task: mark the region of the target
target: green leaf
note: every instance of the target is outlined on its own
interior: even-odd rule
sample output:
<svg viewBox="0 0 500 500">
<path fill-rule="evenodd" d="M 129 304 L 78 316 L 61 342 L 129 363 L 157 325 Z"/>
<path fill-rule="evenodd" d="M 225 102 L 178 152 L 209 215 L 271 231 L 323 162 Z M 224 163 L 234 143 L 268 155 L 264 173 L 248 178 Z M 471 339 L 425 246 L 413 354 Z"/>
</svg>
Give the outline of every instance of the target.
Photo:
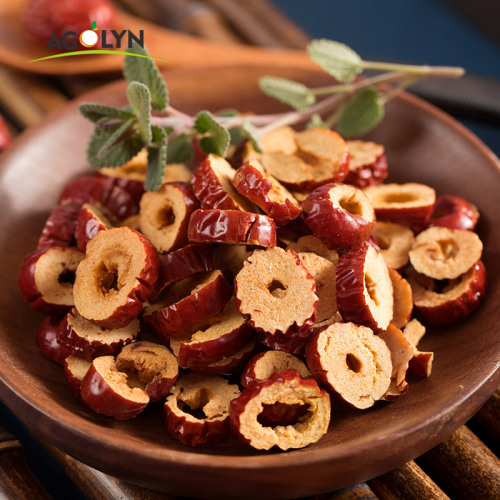
<svg viewBox="0 0 500 500">
<path fill-rule="evenodd" d="M 294 109 L 299 110 L 305 109 L 316 102 L 316 99 L 313 93 L 303 84 L 293 81 L 287 79 L 269 76 L 266 76 L 259 79 L 259 87 L 265 94 L 293 107 Z"/>
<path fill-rule="evenodd" d="M 79 106 L 80 113 L 87 119 L 95 123 L 103 118 L 114 119 L 127 120 L 136 116 L 130 111 L 101 104 L 95 103 L 84 103 Z"/>
<path fill-rule="evenodd" d="M 198 133 L 202 134 L 200 141 L 200 147 L 206 154 L 214 153 L 220 156 L 225 156 L 230 144 L 230 135 L 227 129 L 218 123 L 209 111 L 200 111 L 195 119 L 194 127 Z"/>
<path fill-rule="evenodd" d="M 216 116 L 221 117 L 236 117 L 240 115 L 239 111 L 235 109 L 229 108 L 221 110 L 219 110 L 216 114 Z"/>
<path fill-rule="evenodd" d="M 184 163 L 192 159 L 194 152 L 193 144 L 191 135 L 187 134 L 182 134 L 169 142 L 168 147 L 167 160 L 166 164 L 177 163 Z"/>
<path fill-rule="evenodd" d="M 146 179 L 144 186 L 147 191 L 154 191 L 160 188 L 165 172 L 165 167 L 167 159 L 167 137 L 165 129 L 153 124 L 152 129 L 153 143 L 148 148 L 148 162 Z"/>
<path fill-rule="evenodd" d="M 151 96 L 147 86 L 139 82 L 131 82 L 128 87 L 127 92 L 128 99 L 137 118 L 141 137 L 143 139 L 144 145 L 148 145 L 152 141 L 151 122 Z"/>
<path fill-rule="evenodd" d="M 91 25 L 91 29 L 95 31 L 96 29 L 97 31 L 97 24 L 95 20 L 93 21 L 92 21 Z"/>
<path fill-rule="evenodd" d="M 238 126 L 239 127 L 232 127 L 228 129 L 228 131 L 230 135 L 230 145 L 238 145 L 242 141 L 245 136 L 245 135 L 244 131 L 242 127 Z"/>
<path fill-rule="evenodd" d="M 339 82 L 349 82 L 354 80 L 355 76 L 362 71 L 362 60 L 359 55 L 347 46 L 341 43 L 325 39 L 314 40 L 306 47 L 310 58 L 320 66 L 328 73 L 336 78 Z"/>
<path fill-rule="evenodd" d="M 133 120 L 114 125 L 109 131 L 104 131 L 97 127 L 90 139 L 87 149 L 87 157 L 90 164 L 95 168 L 108 167 L 117 167 L 123 165 L 137 155 L 142 148 L 143 150 L 143 144 L 138 134 L 127 136 L 127 131 Z"/>
<path fill-rule="evenodd" d="M 338 132 L 345 137 L 351 137 L 361 135 L 375 127 L 384 118 L 384 108 L 381 99 L 380 93 L 372 87 L 368 87 L 355 95 L 342 109 L 337 127 Z"/>
<path fill-rule="evenodd" d="M 168 91 L 165 83 L 160 73 L 153 60 L 141 57 L 126 56 L 123 71 L 125 79 L 129 82 L 137 81 L 147 86 L 151 95 L 151 105 L 154 110 L 161 111 L 165 109 L 168 105 Z M 141 47 L 134 41 L 133 47 L 128 49 L 127 52 L 145 55 L 149 55 L 146 49 Z"/>
<path fill-rule="evenodd" d="M 263 151 L 260 142 L 260 135 L 258 129 L 254 126 L 247 120 L 243 120 L 242 129 L 247 138 L 249 139 L 252 145 L 254 150 L 259 153 L 263 153 Z"/>
<path fill-rule="evenodd" d="M 311 118 L 306 127 L 307 128 L 329 128 L 320 115 L 316 114 L 314 114 Z"/>
</svg>

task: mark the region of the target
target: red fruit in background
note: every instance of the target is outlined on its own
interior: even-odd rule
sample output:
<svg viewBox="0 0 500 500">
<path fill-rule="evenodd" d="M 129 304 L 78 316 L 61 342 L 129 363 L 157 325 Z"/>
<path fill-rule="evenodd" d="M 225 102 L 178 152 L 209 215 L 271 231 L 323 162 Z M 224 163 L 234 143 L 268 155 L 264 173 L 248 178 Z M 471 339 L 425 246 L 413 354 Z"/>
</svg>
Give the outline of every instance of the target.
<svg viewBox="0 0 500 500">
<path fill-rule="evenodd" d="M 6 149 L 10 144 L 11 143 L 11 139 L 10 134 L 2 117 L 0 115 L 0 153 Z"/>
<path fill-rule="evenodd" d="M 473 230 L 479 219 L 479 211 L 475 206 L 464 199 L 457 196 L 449 195 L 443 195 L 438 197 L 435 203 L 433 211 L 427 223 L 428 226 L 438 226 L 445 227 L 452 229 Z"/>
<path fill-rule="evenodd" d="M 98 36 L 104 30 L 110 30 L 117 27 L 115 7 L 107 0 L 28 0 L 21 15 L 22 24 L 30 38 L 46 46 L 54 32 L 60 41 L 65 32 L 75 31 L 77 40 L 81 32 L 91 29 L 92 22 L 95 21 L 98 29 Z M 102 48 L 101 35 L 95 48 Z M 81 44 L 77 44 L 79 49 L 84 48 Z"/>
</svg>

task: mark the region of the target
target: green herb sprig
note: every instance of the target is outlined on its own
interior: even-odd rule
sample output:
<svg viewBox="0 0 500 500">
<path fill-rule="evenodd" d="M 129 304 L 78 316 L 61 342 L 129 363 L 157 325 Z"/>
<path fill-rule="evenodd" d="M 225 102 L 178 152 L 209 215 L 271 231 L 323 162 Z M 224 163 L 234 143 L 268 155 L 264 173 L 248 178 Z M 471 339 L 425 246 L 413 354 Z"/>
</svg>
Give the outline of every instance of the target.
<svg viewBox="0 0 500 500">
<path fill-rule="evenodd" d="M 269 76 L 262 77 L 258 83 L 264 93 L 292 107 L 293 111 L 275 114 L 243 116 L 234 110 L 225 110 L 215 114 L 203 110 L 193 117 L 170 106 L 167 87 L 153 59 L 125 56 L 124 75 L 128 83 L 127 94 L 129 105 L 122 108 L 93 103 L 85 103 L 80 106 L 81 114 L 96 125 L 88 145 L 87 154 L 89 163 L 96 168 L 122 166 L 143 149 L 147 149 L 148 163 L 145 190 L 156 190 L 161 186 L 166 163 L 187 162 L 193 157 L 193 138 L 197 135 L 201 149 L 205 152 L 226 156 L 230 144 L 237 144 L 246 136 L 257 151 L 261 151 L 260 140 L 265 134 L 280 126 L 304 123 L 308 126 L 334 128 L 345 137 L 360 136 L 377 125 L 384 118 L 384 105 L 411 84 L 425 77 L 461 77 L 464 73 L 463 68 L 420 66 L 364 61 L 358 54 L 344 44 L 324 39 L 311 41 L 307 49 L 309 57 L 337 81 L 331 85 L 311 89 L 300 82 Z M 365 69 L 385 71 L 371 78 L 355 79 Z M 129 52 L 148 55 L 146 50 L 136 45 Z"/>
</svg>

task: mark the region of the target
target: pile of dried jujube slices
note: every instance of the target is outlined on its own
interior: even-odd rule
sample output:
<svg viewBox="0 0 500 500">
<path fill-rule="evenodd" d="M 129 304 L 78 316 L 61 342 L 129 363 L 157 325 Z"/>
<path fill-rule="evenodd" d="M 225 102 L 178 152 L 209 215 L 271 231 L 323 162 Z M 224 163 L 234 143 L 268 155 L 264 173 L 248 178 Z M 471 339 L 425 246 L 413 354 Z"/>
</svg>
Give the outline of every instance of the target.
<svg viewBox="0 0 500 500">
<path fill-rule="evenodd" d="M 164 423 L 171 436 L 191 446 L 219 443 L 233 433 L 257 449 L 304 447 L 325 435 L 330 421 L 330 394 L 358 409 L 370 408 L 378 400 L 393 400 L 407 392 L 406 372 L 429 377 L 434 354 L 417 350 L 426 328 L 412 316 L 413 309 L 425 324 L 451 323 L 471 313 L 484 295 L 487 277 L 481 259 L 482 243 L 473 230 L 479 217 L 476 207 L 455 195 L 436 198 L 433 188 L 419 184 L 381 184 L 388 174 L 383 145 L 362 141 L 345 141 L 330 129 L 309 129 L 299 133 L 285 126 L 270 133 L 263 139 L 263 153 L 256 153 L 249 143 L 235 152 L 232 163 L 214 155 L 203 156 L 193 170 L 184 165 L 167 165 L 164 184 L 156 192 L 143 192 L 146 163 L 142 154 L 121 168 L 101 170 L 97 176 L 77 178 L 65 187 L 43 230 L 37 250 L 26 257 L 18 279 L 21 292 L 34 309 L 48 315 L 37 332 L 38 347 L 48 357 L 63 365 L 71 391 L 97 412 L 120 420 L 134 418 L 149 402 L 164 401 Z"/>
</svg>

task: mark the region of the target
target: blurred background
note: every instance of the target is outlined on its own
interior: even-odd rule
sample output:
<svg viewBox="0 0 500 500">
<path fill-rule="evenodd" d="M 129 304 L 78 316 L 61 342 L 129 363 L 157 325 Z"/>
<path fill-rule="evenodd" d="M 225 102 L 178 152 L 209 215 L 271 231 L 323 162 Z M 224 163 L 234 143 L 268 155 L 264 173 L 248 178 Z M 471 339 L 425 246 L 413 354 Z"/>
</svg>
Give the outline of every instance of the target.
<svg viewBox="0 0 500 500">
<path fill-rule="evenodd" d="M 418 83 L 411 91 L 429 100 L 454 116 L 477 134 L 496 154 L 500 156 L 500 30 L 498 26 L 500 7 L 498 0 L 477 0 L 471 3 L 464 0 L 333 0 L 329 1 L 271 0 L 115 0 L 111 6 L 170 29 L 225 43 L 240 43 L 261 46 L 302 49 L 311 38 L 329 38 L 347 44 L 367 60 L 458 66 L 466 68 L 467 76 L 457 81 L 440 80 Z M 13 60 L 2 57 L 2 30 L 5 35 L 12 25 L 12 15 L 16 16 L 15 26 L 22 30 L 26 23 L 43 23 L 43 9 L 79 9 L 83 12 L 108 0 L 31 0 L 33 10 L 21 25 L 19 21 L 25 2 L 1 0 L 0 13 L 0 112 L 7 130 L 0 129 L 0 150 L 9 146 L 9 140 L 43 119 L 45 115 L 61 107 L 69 100 L 91 89 L 120 77 L 120 73 L 79 75 L 71 74 L 37 74 L 35 66 L 23 67 L 33 72 L 20 71 Z M 0 404 L 0 425 L 20 440 L 27 453 L 29 465 L 54 499 L 102 498 L 85 494 L 74 484 L 95 488 L 91 481 L 107 481 L 98 475 L 93 479 L 71 459 L 52 449 L 42 446 L 7 408 Z M 124 498 L 153 498 L 132 489 L 126 495 L 124 487 L 111 482 L 111 486 Z M 28 50 L 30 46 L 23 42 L 22 48 Z M 9 30 L 9 43 L 13 35 Z"/>
</svg>

